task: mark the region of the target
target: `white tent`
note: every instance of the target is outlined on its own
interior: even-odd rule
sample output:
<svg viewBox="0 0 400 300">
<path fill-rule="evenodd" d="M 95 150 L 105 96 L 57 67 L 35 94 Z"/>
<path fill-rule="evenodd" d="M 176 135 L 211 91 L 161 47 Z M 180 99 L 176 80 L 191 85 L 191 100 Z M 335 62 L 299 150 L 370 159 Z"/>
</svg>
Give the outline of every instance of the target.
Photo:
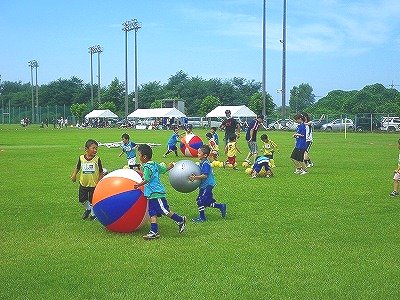
<svg viewBox="0 0 400 300">
<path fill-rule="evenodd" d="M 218 117 L 225 117 L 225 111 L 230 109 L 232 117 L 245 117 L 243 118 L 250 117 L 256 117 L 256 114 L 246 106 L 242 105 L 243 106 L 219 106 L 217 107 L 206 115 L 207 118 Z"/>
<path fill-rule="evenodd" d="M 153 109 L 138 109 L 133 112 L 126 117 L 129 118 L 150 118 L 169 117 L 186 117 L 186 115 L 182 113 L 182 112 L 175 108 L 157 108 Z"/>
<path fill-rule="evenodd" d="M 85 119 L 98 118 L 105 118 L 109 119 L 114 118 L 118 118 L 118 116 L 109 110 L 108 109 L 106 110 L 94 110 L 85 116 Z"/>
</svg>

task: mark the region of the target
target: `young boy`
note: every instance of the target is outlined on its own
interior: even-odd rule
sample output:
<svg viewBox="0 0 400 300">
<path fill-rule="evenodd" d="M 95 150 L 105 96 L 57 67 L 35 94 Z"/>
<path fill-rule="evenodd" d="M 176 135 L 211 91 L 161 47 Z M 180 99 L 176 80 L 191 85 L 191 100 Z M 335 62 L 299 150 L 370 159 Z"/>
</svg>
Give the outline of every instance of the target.
<svg viewBox="0 0 400 300">
<path fill-rule="evenodd" d="M 174 152 L 176 156 L 178 156 L 177 149 L 176 145 L 179 140 L 180 136 L 179 134 L 179 130 L 177 126 L 176 126 L 174 127 L 173 128 L 173 133 L 167 143 L 167 150 L 165 154 L 163 155 L 164 159 L 169 153 Z"/>
<path fill-rule="evenodd" d="M 236 163 L 236 157 L 237 153 L 241 153 L 237 145 L 236 135 L 234 134 L 233 134 L 229 137 L 228 141 L 229 141 L 225 147 L 225 154 L 227 155 L 227 159 L 223 166 L 225 168 L 226 165 L 228 164 L 232 165 L 233 169 L 237 170 Z"/>
<path fill-rule="evenodd" d="M 262 134 L 261 137 L 260 137 L 263 143 L 263 147 L 264 155 L 265 156 L 268 158 L 269 158 L 269 163 L 271 168 L 275 167 L 274 158 L 274 152 L 276 151 L 280 152 L 276 143 L 270 139 L 268 137 L 266 134 Z"/>
<path fill-rule="evenodd" d="M 126 132 L 121 136 L 122 140 L 122 144 L 121 145 L 122 151 L 119 155 L 119 157 L 125 153 L 126 153 L 127 162 L 130 169 L 139 169 L 140 165 L 136 163 L 136 152 L 137 144 L 131 141 L 129 136 Z"/>
<path fill-rule="evenodd" d="M 85 144 L 85 154 L 79 156 L 78 161 L 76 167 L 71 176 L 72 182 L 76 182 L 78 172 L 80 171 L 79 186 L 79 202 L 85 206 L 85 210 L 82 216 L 82 219 L 86 219 L 90 216 L 90 220 L 94 220 L 96 219 L 91 205 L 94 191 L 96 186 L 98 182 L 103 176 L 103 169 L 100 157 L 95 154 L 97 154 L 98 144 L 94 139 L 88 139 Z"/>
<path fill-rule="evenodd" d="M 270 166 L 270 160 L 268 157 L 264 156 L 257 156 L 254 163 L 251 175 L 251 178 L 256 178 L 257 176 L 264 167 L 266 173 L 266 177 L 270 177 L 273 175 Z"/>
<path fill-rule="evenodd" d="M 210 157 L 210 161 L 218 160 L 219 152 L 219 147 L 215 140 L 214 139 L 212 133 L 208 132 L 210 133 L 206 133 L 206 137 L 208 140 L 210 149 L 211 149 Z"/>
<path fill-rule="evenodd" d="M 293 173 L 302 175 L 307 174 L 307 170 L 306 166 L 304 162 L 304 154 L 307 148 L 306 139 L 306 131 L 304 121 L 304 117 L 300 114 L 294 115 L 294 119 L 298 125 L 296 129 L 296 133 L 293 134 L 293 138 L 295 138 L 295 147 L 292 152 L 291 157 L 292 160 L 296 168 L 295 172 Z"/>
<path fill-rule="evenodd" d="M 217 145 L 219 145 L 219 138 L 217 132 L 217 128 L 215 127 L 211 127 L 210 129 L 210 133 L 211 133 L 213 138 Z"/>
<path fill-rule="evenodd" d="M 393 190 L 390 194 L 390 196 L 395 197 L 399 195 L 399 189 L 400 171 L 400 152 L 399 154 L 398 161 L 398 165 L 396 170 L 394 171 L 393 184 Z M 400 138 L 398 141 L 398 146 L 397 144 L 399 151 L 400 149 Z"/>
<path fill-rule="evenodd" d="M 222 204 L 216 203 L 216 201 L 213 197 L 212 189 L 214 188 L 216 182 L 212 170 L 212 168 L 208 159 L 210 152 L 210 147 L 207 145 L 203 145 L 198 151 L 198 157 L 200 161 L 200 168 L 201 174 L 197 175 L 193 174 L 189 176 L 189 180 L 193 181 L 195 180 L 199 180 L 201 181 L 199 189 L 199 193 L 197 199 L 196 198 L 199 213 L 199 217 L 191 219 L 192 221 L 198 223 L 206 221 L 205 210 L 206 207 L 210 207 L 219 209 L 221 213 L 222 218 L 226 218 L 227 208 L 227 204 Z"/>
<path fill-rule="evenodd" d="M 166 193 L 165 189 L 160 180 L 160 174 L 164 174 L 173 167 L 172 163 L 167 167 L 161 164 L 151 161 L 152 157 L 152 148 L 146 144 L 140 144 L 138 147 L 138 155 L 139 159 L 142 163 L 143 177 L 143 181 L 134 185 L 134 189 L 144 185 L 144 195 L 148 200 L 148 211 L 150 218 L 151 225 L 149 233 L 142 237 L 146 240 L 156 239 L 160 237 L 158 229 L 157 218 L 158 215 L 166 215 L 177 223 L 179 229 L 179 233 L 181 233 L 185 230 L 186 220 L 186 216 L 181 216 L 169 210 L 169 206 L 165 197 Z"/>
</svg>

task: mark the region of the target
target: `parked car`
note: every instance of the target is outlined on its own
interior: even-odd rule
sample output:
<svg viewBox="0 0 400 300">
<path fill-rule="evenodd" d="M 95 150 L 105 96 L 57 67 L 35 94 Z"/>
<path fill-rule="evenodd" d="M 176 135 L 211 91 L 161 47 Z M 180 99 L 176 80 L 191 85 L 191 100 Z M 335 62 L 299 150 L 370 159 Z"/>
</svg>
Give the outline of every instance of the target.
<svg viewBox="0 0 400 300">
<path fill-rule="evenodd" d="M 345 125 L 347 130 L 354 130 L 355 128 L 355 126 L 352 120 L 347 118 L 345 119 L 337 119 L 328 123 L 322 125 L 321 130 L 328 131 L 341 131 L 345 129 Z"/>
<path fill-rule="evenodd" d="M 396 131 L 400 131 L 400 117 L 383 117 L 381 121 L 380 128 L 380 130 L 392 132 Z"/>
<path fill-rule="evenodd" d="M 356 131 L 371 131 L 378 130 L 380 126 L 380 122 L 374 118 L 371 119 L 371 117 L 359 117 L 355 119 L 355 127 Z"/>
<path fill-rule="evenodd" d="M 280 119 L 278 120 L 273 122 L 268 125 L 268 129 L 277 130 L 294 130 L 296 129 L 298 124 L 291 119 Z"/>
<path fill-rule="evenodd" d="M 326 124 L 327 123 L 328 123 L 327 119 L 315 119 L 317 120 L 312 120 L 314 130 L 315 129 L 321 129 L 322 125 Z"/>
<path fill-rule="evenodd" d="M 201 117 L 187 117 L 187 122 L 188 120 L 187 124 L 191 124 L 193 128 L 198 128 L 203 127 L 203 118 Z"/>
</svg>

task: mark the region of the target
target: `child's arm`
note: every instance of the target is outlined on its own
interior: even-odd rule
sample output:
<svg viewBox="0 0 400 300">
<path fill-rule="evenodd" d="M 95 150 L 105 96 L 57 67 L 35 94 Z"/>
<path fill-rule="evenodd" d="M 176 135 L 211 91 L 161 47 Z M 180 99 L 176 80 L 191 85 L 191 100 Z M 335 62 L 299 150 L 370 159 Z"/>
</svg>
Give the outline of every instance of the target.
<svg viewBox="0 0 400 300">
<path fill-rule="evenodd" d="M 134 189 L 136 189 L 140 187 L 141 186 L 143 186 L 149 182 L 147 180 L 143 180 L 143 181 L 134 185 Z"/>
<path fill-rule="evenodd" d="M 202 174 L 198 175 L 193 174 L 191 175 L 190 175 L 188 179 L 191 181 L 198 180 L 202 180 L 208 177 L 207 176 L 206 174 Z"/>
<path fill-rule="evenodd" d="M 72 182 L 76 182 L 77 174 L 79 171 L 78 169 L 75 169 L 71 175 L 71 177 L 70 177 L 72 181 Z"/>
</svg>

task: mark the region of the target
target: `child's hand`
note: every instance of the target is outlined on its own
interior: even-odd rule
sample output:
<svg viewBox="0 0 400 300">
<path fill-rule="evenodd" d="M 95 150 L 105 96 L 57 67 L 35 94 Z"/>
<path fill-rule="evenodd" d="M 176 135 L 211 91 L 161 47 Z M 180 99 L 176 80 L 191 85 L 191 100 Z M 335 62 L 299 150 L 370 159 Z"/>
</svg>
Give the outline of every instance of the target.
<svg viewBox="0 0 400 300">
<path fill-rule="evenodd" d="M 195 179 L 196 181 L 196 175 L 194 174 L 190 175 L 188 178 L 192 183 Z"/>
</svg>

